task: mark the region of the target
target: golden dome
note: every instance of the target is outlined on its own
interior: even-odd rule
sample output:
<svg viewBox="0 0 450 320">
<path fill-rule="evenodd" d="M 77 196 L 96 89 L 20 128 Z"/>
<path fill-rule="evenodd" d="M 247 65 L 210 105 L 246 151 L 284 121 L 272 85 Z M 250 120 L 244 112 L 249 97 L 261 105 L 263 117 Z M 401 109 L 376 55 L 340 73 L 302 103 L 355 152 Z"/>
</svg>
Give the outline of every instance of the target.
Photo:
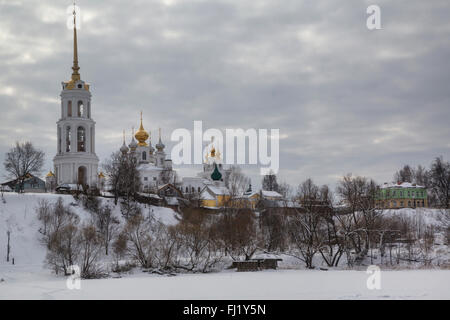
<svg viewBox="0 0 450 320">
<path fill-rule="evenodd" d="M 139 141 L 138 146 L 148 146 L 146 142 L 146 141 L 150 136 L 148 132 L 143 128 L 142 117 L 142 111 L 141 114 L 141 118 L 140 127 L 138 131 L 137 132 L 136 131 L 135 138 Z"/>
<path fill-rule="evenodd" d="M 215 156 L 216 151 L 214 147 L 213 146 L 210 153 L 210 157 L 214 158 Z"/>
<path fill-rule="evenodd" d="M 104 174 L 102 173 L 104 172 L 100 172 L 100 175 L 99 173 L 98 178 L 105 178 Z"/>
<path fill-rule="evenodd" d="M 50 172 L 45 176 L 48 177 L 53 177 L 54 175 L 52 171 L 48 171 Z"/>
</svg>

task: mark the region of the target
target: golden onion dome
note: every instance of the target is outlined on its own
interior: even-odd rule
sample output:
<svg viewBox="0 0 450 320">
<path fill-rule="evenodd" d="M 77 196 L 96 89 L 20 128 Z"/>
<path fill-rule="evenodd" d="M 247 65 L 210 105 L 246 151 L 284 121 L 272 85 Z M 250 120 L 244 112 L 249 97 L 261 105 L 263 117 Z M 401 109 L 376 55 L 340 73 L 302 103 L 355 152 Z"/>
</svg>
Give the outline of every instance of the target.
<svg viewBox="0 0 450 320">
<path fill-rule="evenodd" d="M 136 132 L 135 137 L 138 141 L 139 142 L 138 145 L 141 146 L 147 146 L 146 140 L 149 139 L 150 136 L 148 132 L 144 130 L 142 119 L 142 111 L 141 113 L 141 118 L 140 127 L 138 131 Z"/>
<path fill-rule="evenodd" d="M 54 175 L 52 171 L 48 171 L 50 172 L 45 176 L 48 177 L 53 177 Z"/>
<path fill-rule="evenodd" d="M 210 157 L 215 158 L 216 151 L 214 147 L 213 146 L 210 153 Z"/>
<path fill-rule="evenodd" d="M 105 178 L 105 177 L 103 173 L 104 172 L 100 172 L 98 176 L 98 178 Z"/>
</svg>

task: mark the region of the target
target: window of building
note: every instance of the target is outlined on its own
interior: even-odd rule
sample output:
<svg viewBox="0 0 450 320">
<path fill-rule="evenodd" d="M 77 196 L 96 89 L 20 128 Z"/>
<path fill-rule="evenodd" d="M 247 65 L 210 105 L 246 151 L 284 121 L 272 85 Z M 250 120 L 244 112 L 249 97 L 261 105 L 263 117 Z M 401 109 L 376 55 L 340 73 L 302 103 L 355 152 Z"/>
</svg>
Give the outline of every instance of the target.
<svg viewBox="0 0 450 320">
<path fill-rule="evenodd" d="M 68 101 L 68 103 L 67 116 L 70 117 L 72 116 L 72 101 Z"/>
<path fill-rule="evenodd" d="M 77 151 L 80 152 L 85 152 L 85 146 L 86 142 L 85 131 L 84 127 L 79 126 L 77 130 Z"/>
<path fill-rule="evenodd" d="M 82 101 L 78 101 L 78 115 L 76 116 L 81 117 L 84 115 L 84 105 Z"/>
<path fill-rule="evenodd" d="M 147 156 L 146 158 L 146 153 L 144 150 L 142 153 L 142 160 L 146 160 Z"/>
<path fill-rule="evenodd" d="M 144 177 L 144 181 L 148 181 L 148 177 Z"/>
<path fill-rule="evenodd" d="M 66 128 L 66 152 L 71 152 L 71 127 L 69 126 L 67 127 Z"/>
</svg>

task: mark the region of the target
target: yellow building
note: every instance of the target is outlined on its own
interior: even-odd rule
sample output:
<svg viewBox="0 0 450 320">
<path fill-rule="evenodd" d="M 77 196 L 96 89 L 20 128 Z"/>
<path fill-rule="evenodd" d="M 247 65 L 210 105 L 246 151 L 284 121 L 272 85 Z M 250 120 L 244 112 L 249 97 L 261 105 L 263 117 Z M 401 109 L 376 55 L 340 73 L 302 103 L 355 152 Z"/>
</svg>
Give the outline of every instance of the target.
<svg viewBox="0 0 450 320">
<path fill-rule="evenodd" d="M 230 202 L 231 197 L 228 190 L 225 186 L 215 185 L 206 185 L 200 193 L 201 206 L 209 208 L 220 208 L 229 205 L 229 200 Z"/>
</svg>

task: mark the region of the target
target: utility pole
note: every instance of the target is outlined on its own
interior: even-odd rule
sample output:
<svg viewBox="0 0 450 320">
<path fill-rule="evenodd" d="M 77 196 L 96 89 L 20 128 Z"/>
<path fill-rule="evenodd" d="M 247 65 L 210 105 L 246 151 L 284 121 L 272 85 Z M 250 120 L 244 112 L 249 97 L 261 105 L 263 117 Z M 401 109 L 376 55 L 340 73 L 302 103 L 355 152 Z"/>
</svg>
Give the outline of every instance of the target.
<svg viewBox="0 0 450 320">
<path fill-rule="evenodd" d="M 9 262 L 10 250 L 10 231 L 7 231 L 7 262 Z"/>
</svg>

